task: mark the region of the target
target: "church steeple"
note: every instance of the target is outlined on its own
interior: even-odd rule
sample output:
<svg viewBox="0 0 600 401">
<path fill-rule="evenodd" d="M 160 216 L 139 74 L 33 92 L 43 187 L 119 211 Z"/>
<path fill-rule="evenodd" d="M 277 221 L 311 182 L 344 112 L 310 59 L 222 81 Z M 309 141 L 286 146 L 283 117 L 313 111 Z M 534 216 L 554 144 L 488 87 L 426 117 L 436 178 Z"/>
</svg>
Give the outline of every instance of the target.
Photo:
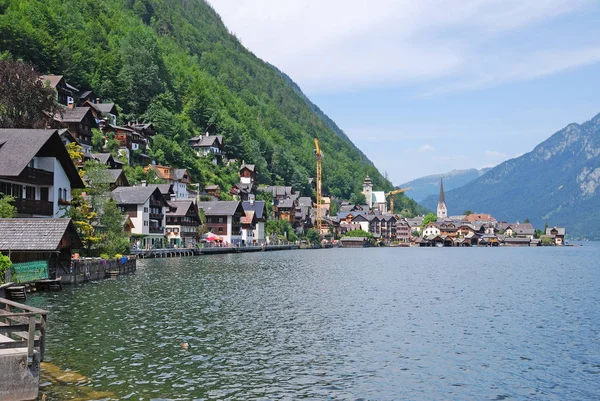
<svg viewBox="0 0 600 401">
<path fill-rule="evenodd" d="M 447 218 L 447 207 L 446 205 L 442 178 L 440 178 L 440 188 L 439 199 L 437 209 L 437 215 L 438 219 L 442 219 Z"/>
</svg>

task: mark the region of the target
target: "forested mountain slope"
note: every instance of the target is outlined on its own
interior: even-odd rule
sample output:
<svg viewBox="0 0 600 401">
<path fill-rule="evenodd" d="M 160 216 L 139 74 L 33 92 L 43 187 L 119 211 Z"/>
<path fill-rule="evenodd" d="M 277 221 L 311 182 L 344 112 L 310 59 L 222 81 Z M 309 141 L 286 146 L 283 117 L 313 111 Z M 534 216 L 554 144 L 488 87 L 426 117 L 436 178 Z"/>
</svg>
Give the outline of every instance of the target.
<svg viewBox="0 0 600 401">
<path fill-rule="evenodd" d="M 462 187 L 447 192 L 445 197 L 449 213 L 457 214 L 469 209 L 475 212 L 489 212 L 499 219 L 513 221 L 529 218 L 536 228 L 543 228 L 547 221 L 550 225 L 566 226 L 568 234 L 578 237 L 600 239 L 600 114 L 591 120 L 581 124 L 571 124 L 556 133 L 523 156 L 509 160 L 492 169 L 481 177 Z M 433 207 L 437 202 L 437 196 L 430 196 L 422 203 L 426 206 Z"/>
<path fill-rule="evenodd" d="M 224 135 L 226 150 L 230 156 L 257 165 L 261 183 L 292 185 L 306 194 L 311 192 L 308 178 L 315 175 L 313 138 L 319 139 L 324 155 L 324 192 L 346 198 L 358 191 L 365 176 L 370 174 L 376 188 L 388 190 L 393 187 L 340 130 L 332 129 L 332 122 L 300 93 L 293 82 L 245 49 L 228 31 L 215 11 L 201 0 L 0 0 L 0 57 L 11 57 L 33 63 L 41 72 L 65 75 L 68 81 L 82 89 L 91 89 L 104 100 L 114 100 L 122 109 L 120 120 L 153 121 L 160 133 L 154 140 L 151 155 L 159 162 L 189 168 L 194 178 L 203 183 L 231 184 L 236 177 L 229 169 L 213 169 L 205 160 L 197 160 L 187 145 L 187 138 L 206 132 Z M 417 205 L 403 198 L 406 204 Z"/>
<path fill-rule="evenodd" d="M 441 174 L 435 174 L 418 178 L 400 185 L 399 188 L 412 188 L 404 193 L 408 196 L 419 202 L 431 195 L 438 195 L 439 193 L 440 179 L 443 179 L 444 188 L 446 191 L 454 189 L 462 186 L 481 176 L 490 169 L 488 168 L 483 168 L 478 170 L 473 168 L 474 169 L 460 170 L 453 170 L 447 173 Z"/>
</svg>

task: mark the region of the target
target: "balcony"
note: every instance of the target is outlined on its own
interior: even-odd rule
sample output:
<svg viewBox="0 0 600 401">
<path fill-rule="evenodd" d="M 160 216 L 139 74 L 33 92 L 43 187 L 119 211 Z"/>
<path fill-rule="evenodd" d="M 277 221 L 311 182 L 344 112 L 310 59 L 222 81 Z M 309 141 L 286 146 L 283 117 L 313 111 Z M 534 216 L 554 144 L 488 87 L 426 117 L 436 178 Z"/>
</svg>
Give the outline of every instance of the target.
<svg viewBox="0 0 600 401">
<path fill-rule="evenodd" d="M 35 200 L 27 199 L 15 199 L 15 205 L 18 214 L 30 214 L 48 216 L 53 216 L 53 203 L 48 201 Z"/>
<path fill-rule="evenodd" d="M 54 173 L 44 170 L 28 167 L 27 167 L 16 177 L 7 177 L 4 179 L 11 181 L 37 185 L 44 186 L 54 186 Z"/>
<path fill-rule="evenodd" d="M 150 226 L 149 228 L 149 232 L 152 234 L 164 234 L 165 232 L 164 227 Z"/>
</svg>

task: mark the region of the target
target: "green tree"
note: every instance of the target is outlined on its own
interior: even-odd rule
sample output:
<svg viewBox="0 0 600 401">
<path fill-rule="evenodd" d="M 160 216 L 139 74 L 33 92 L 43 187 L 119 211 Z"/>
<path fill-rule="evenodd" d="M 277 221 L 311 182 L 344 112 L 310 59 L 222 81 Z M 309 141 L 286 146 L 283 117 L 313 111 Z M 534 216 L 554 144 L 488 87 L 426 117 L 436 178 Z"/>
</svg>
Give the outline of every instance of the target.
<svg viewBox="0 0 600 401">
<path fill-rule="evenodd" d="M 0 197 L 0 218 L 14 218 L 17 213 L 16 207 L 14 205 L 14 201 L 15 201 L 14 197 L 7 195 L 3 195 L 5 196 Z"/>
<path fill-rule="evenodd" d="M 320 242 L 319 241 L 320 235 L 318 231 L 314 229 L 309 229 L 306 234 L 306 238 L 308 242 L 312 244 L 316 244 Z"/>
<path fill-rule="evenodd" d="M 0 104 L 0 128 L 45 128 L 47 118 L 60 110 L 55 101 L 55 93 L 53 89 L 46 87 L 46 83 L 40 80 L 40 74 L 30 65 L 10 60 L 0 60 Z"/>
<path fill-rule="evenodd" d="M 432 213 L 428 213 L 424 218 L 422 223 L 421 226 L 422 227 L 423 227 L 432 222 L 437 222 L 438 219 L 436 214 Z"/>
<path fill-rule="evenodd" d="M 12 267 L 12 263 L 8 256 L 4 255 L 0 252 L 0 284 L 4 284 L 6 276 L 6 272 Z"/>
<path fill-rule="evenodd" d="M 363 230 L 354 230 L 346 232 L 345 236 L 348 237 L 363 237 L 371 239 L 373 238 L 373 234 L 365 231 Z"/>
<path fill-rule="evenodd" d="M 467 210 L 463 212 L 463 215 L 467 216 L 473 213 L 472 212 L 471 210 Z"/>
<path fill-rule="evenodd" d="M 355 205 L 363 205 L 367 203 L 365 196 L 363 193 L 353 193 L 350 198 L 349 203 Z"/>
</svg>

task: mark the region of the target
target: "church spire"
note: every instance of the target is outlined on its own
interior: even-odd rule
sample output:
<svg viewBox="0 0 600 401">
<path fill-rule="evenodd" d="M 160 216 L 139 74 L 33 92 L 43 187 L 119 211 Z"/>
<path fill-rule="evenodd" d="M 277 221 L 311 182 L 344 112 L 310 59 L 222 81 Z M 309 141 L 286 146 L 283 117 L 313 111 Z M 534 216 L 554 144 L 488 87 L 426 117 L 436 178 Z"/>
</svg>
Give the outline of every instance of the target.
<svg viewBox="0 0 600 401">
<path fill-rule="evenodd" d="M 443 181 L 441 177 L 440 179 L 440 188 L 439 199 L 437 209 L 437 215 L 438 219 L 442 219 L 447 217 L 447 207 L 446 205 L 444 192 L 443 185 Z"/>
</svg>

